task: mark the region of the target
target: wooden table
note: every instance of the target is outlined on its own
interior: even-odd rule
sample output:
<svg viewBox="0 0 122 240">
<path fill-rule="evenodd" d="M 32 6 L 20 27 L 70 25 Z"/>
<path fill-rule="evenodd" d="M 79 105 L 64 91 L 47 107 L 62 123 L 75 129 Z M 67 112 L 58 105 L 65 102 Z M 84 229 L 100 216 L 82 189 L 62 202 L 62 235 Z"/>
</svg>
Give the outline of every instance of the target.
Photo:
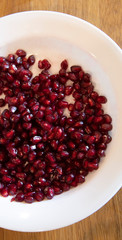
<svg viewBox="0 0 122 240">
<path fill-rule="evenodd" d="M 62 12 L 70 14 L 79 17 L 88 21 L 95 25 L 106 33 L 122 48 L 122 0 L 59 0 L 0 0 L 0 17 L 9 14 L 22 11 L 33 10 L 49 10 Z M 95 213 L 86 219 L 78 223 L 72 225 L 68 227 L 48 232 L 32 233 L 23 233 L 0 229 L 0 240 L 58 240 L 118 240 L 122 239 L 122 216 L 121 208 L 120 204 L 122 200 L 122 190 L 120 190 L 105 206 Z"/>
</svg>

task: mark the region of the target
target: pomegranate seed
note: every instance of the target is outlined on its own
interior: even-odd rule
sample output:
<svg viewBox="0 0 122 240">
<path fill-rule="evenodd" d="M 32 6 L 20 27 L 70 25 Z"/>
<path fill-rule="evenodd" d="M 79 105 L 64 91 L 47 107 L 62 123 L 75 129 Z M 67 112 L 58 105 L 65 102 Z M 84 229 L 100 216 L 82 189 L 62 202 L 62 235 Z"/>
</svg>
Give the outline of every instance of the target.
<svg viewBox="0 0 122 240">
<path fill-rule="evenodd" d="M 22 150 L 23 148 L 23 153 L 26 154 L 29 152 L 30 148 L 28 144 L 24 144 Z"/>
<path fill-rule="evenodd" d="M 103 143 L 107 143 L 111 142 L 112 138 L 110 135 L 103 135 L 102 138 Z"/>
<path fill-rule="evenodd" d="M 96 100 L 98 96 L 98 93 L 94 91 L 91 93 L 91 98 L 94 100 Z"/>
<path fill-rule="evenodd" d="M 73 97 L 77 100 L 81 99 L 81 94 L 78 92 L 74 91 L 73 93 Z"/>
<path fill-rule="evenodd" d="M 6 104 L 4 99 L 0 99 L 0 107 L 6 106 L 4 105 Z"/>
<path fill-rule="evenodd" d="M 71 69 L 72 72 L 77 73 L 75 72 L 80 72 L 82 70 L 81 67 L 82 66 L 72 66 Z"/>
<path fill-rule="evenodd" d="M 26 56 L 26 52 L 24 50 L 20 49 L 19 48 L 16 52 L 16 56 L 17 55 L 20 57 L 25 57 Z"/>
<path fill-rule="evenodd" d="M 68 191 L 70 188 L 70 186 L 66 183 L 62 183 L 61 186 L 63 191 Z"/>
<path fill-rule="evenodd" d="M 17 149 L 12 147 L 8 148 L 9 153 L 13 156 L 16 156 L 17 154 Z"/>
<path fill-rule="evenodd" d="M 76 177 L 77 184 L 78 183 L 83 183 L 85 181 L 85 177 L 81 174 L 78 174 Z"/>
<path fill-rule="evenodd" d="M 36 153 L 37 152 L 34 151 L 30 152 L 28 158 L 30 162 L 33 162 L 36 157 Z"/>
<path fill-rule="evenodd" d="M 12 182 L 12 178 L 10 176 L 6 175 L 5 174 L 2 178 L 3 183 L 11 183 Z"/>
<path fill-rule="evenodd" d="M 3 197 L 7 197 L 9 194 L 8 189 L 9 188 L 6 187 L 2 188 L 1 193 L 1 194 Z"/>
<path fill-rule="evenodd" d="M 21 192 L 20 192 L 16 195 L 15 199 L 16 201 L 21 202 L 23 201 L 25 197 L 23 193 Z"/>
<path fill-rule="evenodd" d="M 77 155 L 77 159 L 80 160 L 84 158 L 84 153 L 83 152 L 79 152 Z"/>
<path fill-rule="evenodd" d="M 61 68 L 65 70 L 67 70 L 68 66 L 68 63 L 66 59 L 62 61 L 61 64 Z"/>
<path fill-rule="evenodd" d="M 67 96 L 71 94 L 73 90 L 73 87 L 71 86 L 66 86 L 65 91 L 65 95 L 67 95 Z"/>
<path fill-rule="evenodd" d="M 44 198 L 44 194 L 41 192 L 37 192 L 34 194 L 34 198 L 37 200 L 35 201 L 42 201 Z"/>
<path fill-rule="evenodd" d="M 2 63 L 6 60 L 5 59 L 4 57 L 0 57 L 0 63 Z"/>
<path fill-rule="evenodd" d="M 4 188 L 4 184 L 0 182 L 0 191 Z"/>
<path fill-rule="evenodd" d="M 101 130 L 105 131 L 109 131 L 112 130 L 112 125 L 107 123 L 105 123 L 101 125 Z"/>
<path fill-rule="evenodd" d="M 17 65 L 21 65 L 22 63 L 22 58 L 21 57 L 17 57 L 15 60 L 15 64 Z"/>
<path fill-rule="evenodd" d="M 53 187 L 54 191 L 54 194 L 57 195 L 61 194 L 62 193 L 62 189 L 56 186 Z"/>
<path fill-rule="evenodd" d="M 98 96 L 97 98 L 97 102 L 103 104 L 107 102 L 107 100 L 105 96 Z"/>
<path fill-rule="evenodd" d="M 9 69 L 10 65 L 9 66 L 9 62 L 5 61 L 2 63 L 2 70 L 5 72 Z"/>
<path fill-rule="evenodd" d="M 74 110 L 73 111 L 72 110 L 70 114 L 72 118 L 77 118 L 80 114 L 78 111 Z"/>
<path fill-rule="evenodd" d="M 34 55 L 31 55 L 29 56 L 27 62 L 28 60 L 29 65 L 33 65 L 35 63 L 35 59 Z"/>
<path fill-rule="evenodd" d="M 68 103 L 65 101 L 60 101 L 59 100 L 58 105 L 60 108 L 64 108 L 68 107 Z"/>
<path fill-rule="evenodd" d="M 25 179 L 26 175 L 25 173 L 18 173 L 17 172 L 16 177 L 23 181 Z"/>
<path fill-rule="evenodd" d="M 25 195 L 25 199 L 24 199 L 26 203 L 33 203 L 34 202 L 34 198 L 32 196 L 28 196 L 26 197 Z"/>
<path fill-rule="evenodd" d="M 15 195 L 17 191 L 17 189 L 16 184 L 10 184 L 8 189 L 9 195 Z"/>
<path fill-rule="evenodd" d="M 103 149 L 99 149 L 97 152 L 98 157 L 104 157 L 105 155 L 105 151 Z"/>
<path fill-rule="evenodd" d="M 38 63 L 38 68 L 43 69 L 43 65 L 41 60 L 39 60 Z"/>
<path fill-rule="evenodd" d="M 93 158 L 95 155 L 95 150 L 93 149 L 89 149 L 87 153 L 87 157 L 89 158 Z"/>
<path fill-rule="evenodd" d="M 61 77 L 65 77 L 66 73 L 66 70 L 62 68 L 61 70 L 60 68 L 59 74 Z"/>
<path fill-rule="evenodd" d="M 78 80 L 77 79 L 76 75 L 72 72 L 71 71 L 68 75 L 68 78 L 72 81 L 74 82 Z"/>
<path fill-rule="evenodd" d="M 7 132 L 6 130 L 5 134 L 4 132 L 5 138 L 11 140 L 14 136 L 15 134 L 15 130 L 11 129 L 11 130 Z"/>
<path fill-rule="evenodd" d="M 105 114 L 104 113 L 103 118 L 106 124 L 107 123 L 108 124 L 112 122 L 112 120 L 111 116 L 107 115 L 109 114 Z"/>
<path fill-rule="evenodd" d="M 54 196 L 54 189 L 51 187 L 46 187 L 44 190 L 45 195 L 47 198 L 48 199 L 52 199 Z"/>
<path fill-rule="evenodd" d="M 71 184 L 72 180 L 73 182 L 74 176 L 73 174 L 68 174 L 66 177 L 66 182 L 67 184 Z"/>
<path fill-rule="evenodd" d="M 11 74 L 15 74 L 17 70 L 17 69 L 16 65 L 12 63 L 11 65 L 10 63 L 9 70 L 10 75 Z"/>
<path fill-rule="evenodd" d="M 27 129 L 25 130 L 30 130 L 32 127 L 32 123 L 28 123 L 26 122 L 24 123 L 23 124 L 23 128 Z"/>
<path fill-rule="evenodd" d="M 6 59 L 10 62 L 12 62 L 12 64 L 15 60 L 15 55 L 11 54 L 9 54 Z"/>
<path fill-rule="evenodd" d="M 78 101 L 76 101 L 74 106 L 76 107 L 74 108 L 78 111 L 81 111 L 83 109 L 83 105 L 82 102 Z"/>
<path fill-rule="evenodd" d="M 7 109 L 6 109 L 2 112 L 2 116 L 7 119 L 11 119 L 10 118 L 11 115 L 9 110 Z"/>
<path fill-rule="evenodd" d="M 36 136 L 32 137 L 32 143 L 35 144 L 39 143 L 42 139 L 42 137 L 40 136 Z"/>
<path fill-rule="evenodd" d="M 66 151 L 61 151 L 61 153 L 60 153 L 62 158 L 66 158 L 69 157 L 69 153 Z"/>
</svg>

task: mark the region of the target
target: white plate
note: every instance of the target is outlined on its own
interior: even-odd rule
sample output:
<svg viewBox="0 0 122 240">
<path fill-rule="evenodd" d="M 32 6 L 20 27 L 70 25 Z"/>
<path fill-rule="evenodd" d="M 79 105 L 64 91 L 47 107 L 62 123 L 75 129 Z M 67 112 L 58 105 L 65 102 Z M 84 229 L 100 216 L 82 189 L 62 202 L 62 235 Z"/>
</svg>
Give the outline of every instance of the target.
<svg viewBox="0 0 122 240">
<path fill-rule="evenodd" d="M 106 105 L 106 111 L 112 115 L 113 121 L 112 141 L 108 147 L 106 156 L 102 161 L 98 170 L 88 175 L 85 183 L 71 190 L 60 195 L 49 201 L 44 201 L 39 203 L 27 204 L 14 202 L 10 202 L 10 197 L 6 198 L 0 197 L 0 227 L 18 231 L 26 231 L 31 232 L 51 230 L 66 226 L 72 224 L 85 218 L 99 209 L 118 191 L 121 186 L 122 178 L 122 156 L 121 152 L 122 146 L 122 65 L 122 53 L 120 48 L 105 34 L 94 26 L 82 20 L 72 16 L 56 12 L 40 11 L 34 11 L 28 12 L 19 13 L 7 16 L 0 19 L 0 55 L 5 55 L 15 52 L 16 49 L 23 48 L 30 54 L 36 54 L 36 58 L 39 59 L 48 58 L 53 65 L 52 68 L 52 72 L 58 71 L 61 60 L 67 58 L 70 64 L 81 64 L 85 70 L 91 73 L 93 81 L 97 90 L 102 94 L 106 95 L 108 99 L 108 103 Z M 35 74 L 37 70 L 34 68 Z"/>
</svg>

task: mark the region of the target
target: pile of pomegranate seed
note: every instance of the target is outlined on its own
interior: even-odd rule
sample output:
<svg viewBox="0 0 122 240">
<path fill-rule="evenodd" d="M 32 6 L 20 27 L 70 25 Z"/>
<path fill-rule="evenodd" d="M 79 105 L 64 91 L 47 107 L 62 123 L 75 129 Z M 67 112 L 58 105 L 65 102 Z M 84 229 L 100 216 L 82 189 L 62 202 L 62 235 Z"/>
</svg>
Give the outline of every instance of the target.
<svg viewBox="0 0 122 240">
<path fill-rule="evenodd" d="M 105 157 L 105 152 L 107 145 L 111 140 L 109 132 L 112 128 L 112 119 L 109 115 L 105 113 L 102 107 L 107 101 L 106 97 L 100 95 L 95 91 L 89 74 L 84 72 L 81 66 L 71 66 L 70 71 L 68 69 L 68 63 L 65 59 L 61 64 L 60 72 L 52 75 L 48 72 L 51 65 L 46 59 L 38 61 L 38 66 L 41 70 L 38 76 L 33 77 L 30 68 L 35 62 L 35 58 L 33 54 L 27 58 L 25 50 L 18 49 L 15 54 L 10 54 L 6 57 L 0 57 L 0 95 L 2 95 L 0 99 L 0 106 L 1 110 L 0 119 L 0 192 L 3 197 L 7 197 L 9 195 L 13 196 L 12 200 L 29 203 L 36 201 L 42 201 L 44 198 L 51 199 L 56 195 L 68 190 L 72 187 L 76 187 L 79 183 L 83 183 L 87 174 L 92 171 L 98 169 L 101 157 Z M 75 101 L 69 104 L 66 99 L 71 96 Z M 67 110 L 68 114 L 66 114 L 64 110 Z"/>
</svg>

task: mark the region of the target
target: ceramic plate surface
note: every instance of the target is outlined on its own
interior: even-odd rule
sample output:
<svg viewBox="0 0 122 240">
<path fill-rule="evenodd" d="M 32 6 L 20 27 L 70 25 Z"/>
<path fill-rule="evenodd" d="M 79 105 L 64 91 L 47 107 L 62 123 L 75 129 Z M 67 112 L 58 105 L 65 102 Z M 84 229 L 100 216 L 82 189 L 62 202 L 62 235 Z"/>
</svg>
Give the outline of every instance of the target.
<svg viewBox="0 0 122 240">
<path fill-rule="evenodd" d="M 105 34 L 94 26 L 82 20 L 72 16 L 55 12 L 41 11 L 34 11 L 30 12 L 19 13 L 7 16 L 0 19 L 0 54 L 5 56 L 9 53 L 13 53 L 19 48 L 25 49 L 28 54 L 35 54 L 37 60 L 40 59 L 46 58 L 52 63 L 51 73 L 57 72 L 60 66 L 60 62 L 64 59 L 68 59 L 69 65 L 75 64 L 80 64 L 85 70 L 91 74 L 96 90 L 105 95 L 108 99 L 105 109 L 113 118 L 112 142 L 110 143 L 106 152 L 106 157 L 101 161 L 99 169 L 89 174 L 86 178 L 86 182 L 83 184 L 48 201 L 46 200 L 39 203 L 27 204 L 14 202 L 10 202 L 10 197 L 4 198 L 0 196 L 0 227 L 13 230 L 31 232 L 51 230 L 70 225 L 85 218 L 93 213 L 103 206 L 106 202 L 110 200 L 114 194 L 118 191 L 121 186 L 122 178 L 122 156 L 121 152 L 122 146 L 122 53 L 120 48 Z M 35 75 L 38 71 L 35 65 L 32 69 Z"/>
</svg>

